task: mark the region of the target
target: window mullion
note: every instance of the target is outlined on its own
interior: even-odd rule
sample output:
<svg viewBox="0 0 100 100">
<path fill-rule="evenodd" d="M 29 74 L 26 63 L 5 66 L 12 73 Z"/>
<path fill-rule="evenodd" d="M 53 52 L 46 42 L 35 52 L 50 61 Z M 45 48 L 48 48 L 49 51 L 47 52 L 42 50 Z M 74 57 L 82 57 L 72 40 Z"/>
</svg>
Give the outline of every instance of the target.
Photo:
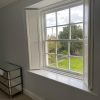
<svg viewBox="0 0 100 100">
<path fill-rule="evenodd" d="M 58 64 L 57 51 L 57 40 L 56 42 L 56 66 L 58 69 Z M 58 40 L 58 36 L 57 25 L 57 12 L 55 12 L 56 14 L 56 37 Z"/>
<path fill-rule="evenodd" d="M 71 11 L 69 7 L 69 38 L 71 41 Z"/>
<path fill-rule="evenodd" d="M 69 40 L 71 40 L 71 18 L 70 11 L 70 7 L 69 9 Z M 69 65 L 69 71 L 70 69 L 70 41 L 68 41 L 68 53 Z"/>
<path fill-rule="evenodd" d="M 70 70 L 70 40 L 68 43 L 68 70 Z"/>
<path fill-rule="evenodd" d="M 43 39 L 43 43 L 44 41 L 43 50 L 44 53 L 43 58 L 46 60 L 42 63 L 45 63 L 43 64 L 44 66 L 48 65 L 48 57 L 47 53 L 45 57 L 44 54 L 45 56 L 45 52 L 46 54 L 48 50 L 47 43 L 46 39 L 47 41 L 47 28 L 45 28 L 46 24 L 46 16 L 44 14 L 43 19 L 43 27 L 44 25 L 43 30 L 44 30 Z"/>
</svg>

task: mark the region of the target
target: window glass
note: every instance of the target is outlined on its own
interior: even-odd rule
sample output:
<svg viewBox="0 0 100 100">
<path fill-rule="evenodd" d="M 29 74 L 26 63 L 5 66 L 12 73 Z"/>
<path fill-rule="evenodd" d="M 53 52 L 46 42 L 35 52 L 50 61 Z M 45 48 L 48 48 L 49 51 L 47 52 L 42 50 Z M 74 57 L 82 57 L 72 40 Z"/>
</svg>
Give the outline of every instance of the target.
<svg viewBox="0 0 100 100">
<path fill-rule="evenodd" d="M 65 10 L 58 11 L 57 14 L 57 24 L 60 25 L 69 24 L 69 9 L 65 9 Z"/>
<path fill-rule="evenodd" d="M 50 40 L 57 39 L 56 36 L 56 27 L 51 27 L 53 28 L 47 28 L 47 39 Z"/>
<path fill-rule="evenodd" d="M 47 60 L 46 64 L 47 66 L 57 68 L 55 69 L 70 71 L 83 74 L 83 61 L 84 63 L 83 55 L 84 43 L 83 38 L 84 40 L 83 29 L 83 5 L 79 5 L 79 6 L 72 7 L 65 9 L 50 13 L 46 14 L 46 20 L 45 18 L 46 24 L 45 28 L 46 30 L 46 60 Z"/>
<path fill-rule="evenodd" d="M 74 39 L 83 39 L 83 24 L 73 24 L 75 25 L 71 25 L 71 38 Z"/>
<path fill-rule="evenodd" d="M 47 57 L 47 66 L 54 67 L 56 67 L 56 55 L 54 54 L 48 54 L 46 55 Z"/>
<path fill-rule="evenodd" d="M 81 6 L 77 6 L 70 9 L 71 11 L 71 23 L 74 23 L 83 22 L 83 5 L 79 5 Z"/>
<path fill-rule="evenodd" d="M 82 74 L 83 72 L 83 57 L 70 57 L 70 70 L 77 72 Z"/>
<path fill-rule="evenodd" d="M 81 42 L 71 42 L 70 51 L 70 55 L 75 56 L 83 56 L 83 43 Z"/>
<path fill-rule="evenodd" d="M 58 30 L 57 29 L 58 33 L 58 39 L 69 39 L 69 33 L 70 35 L 69 30 L 69 26 L 60 26 L 57 28 Z"/>
<path fill-rule="evenodd" d="M 60 41 L 58 42 L 57 43 L 57 54 L 69 55 L 68 54 L 68 42 L 66 41 Z"/>
<path fill-rule="evenodd" d="M 47 41 L 47 53 L 56 53 L 56 42 L 54 41 Z"/>
<path fill-rule="evenodd" d="M 59 54 L 58 56 L 57 54 L 57 60 L 58 68 L 60 69 L 67 70 L 69 65 L 69 60 L 67 56 L 63 54 Z"/>
<path fill-rule="evenodd" d="M 53 13 L 46 14 L 46 26 L 48 27 L 52 26 L 56 26 L 56 13 L 55 12 Z"/>
</svg>

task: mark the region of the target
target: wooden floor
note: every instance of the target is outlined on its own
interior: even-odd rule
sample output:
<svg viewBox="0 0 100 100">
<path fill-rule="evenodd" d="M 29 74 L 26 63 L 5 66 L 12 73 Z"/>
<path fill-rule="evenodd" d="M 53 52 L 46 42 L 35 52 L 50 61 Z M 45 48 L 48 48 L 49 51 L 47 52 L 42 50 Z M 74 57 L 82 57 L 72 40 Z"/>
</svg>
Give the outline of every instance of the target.
<svg viewBox="0 0 100 100">
<path fill-rule="evenodd" d="M 0 100 L 34 100 L 32 99 L 27 96 L 22 94 L 20 95 L 18 95 L 12 98 L 13 99 L 10 98 L 4 93 L 0 91 Z"/>
</svg>

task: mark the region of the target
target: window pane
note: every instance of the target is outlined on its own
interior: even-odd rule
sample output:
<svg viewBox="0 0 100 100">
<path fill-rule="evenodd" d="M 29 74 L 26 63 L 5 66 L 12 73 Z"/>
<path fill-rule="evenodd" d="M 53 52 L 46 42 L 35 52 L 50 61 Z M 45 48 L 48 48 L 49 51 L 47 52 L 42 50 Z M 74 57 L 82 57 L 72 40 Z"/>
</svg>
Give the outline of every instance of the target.
<svg viewBox="0 0 100 100">
<path fill-rule="evenodd" d="M 68 42 L 64 41 L 60 41 L 58 42 L 57 43 L 57 54 L 69 55 L 68 54 Z"/>
<path fill-rule="evenodd" d="M 70 57 L 70 70 L 80 73 L 83 73 L 83 57 Z"/>
<path fill-rule="evenodd" d="M 58 11 L 57 14 L 57 24 L 60 25 L 68 24 L 69 22 L 69 9 L 65 9 L 65 10 Z"/>
<path fill-rule="evenodd" d="M 82 56 L 83 54 L 83 43 L 79 42 L 72 42 L 70 48 L 70 55 L 75 56 Z"/>
<path fill-rule="evenodd" d="M 50 67 L 56 67 L 56 55 L 54 54 L 48 54 L 47 57 L 47 65 Z"/>
<path fill-rule="evenodd" d="M 74 23 L 83 22 L 83 5 L 79 5 L 81 6 L 78 6 L 71 8 L 71 23 Z"/>
<path fill-rule="evenodd" d="M 56 13 L 55 12 L 53 13 L 46 14 L 46 26 L 48 27 L 52 26 L 56 26 Z"/>
<path fill-rule="evenodd" d="M 48 41 L 47 44 L 47 51 L 46 49 L 47 52 L 45 53 L 56 53 L 56 42 L 54 41 Z"/>
<path fill-rule="evenodd" d="M 67 62 L 69 62 L 67 57 L 65 56 L 67 55 L 57 55 L 57 59 L 58 63 L 57 61 L 58 65 L 59 70 L 60 69 L 64 69 L 64 70 L 68 69 L 68 67 L 69 63 Z"/>
<path fill-rule="evenodd" d="M 69 39 L 69 26 L 61 26 L 59 27 L 58 28 L 58 39 Z"/>
<path fill-rule="evenodd" d="M 71 28 L 71 38 L 74 39 L 83 39 L 83 24 L 74 24 L 76 25 L 72 25 Z"/>
<path fill-rule="evenodd" d="M 52 40 L 56 39 L 56 27 L 51 27 L 53 28 L 47 28 L 47 38 L 48 40 Z"/>
</svg>

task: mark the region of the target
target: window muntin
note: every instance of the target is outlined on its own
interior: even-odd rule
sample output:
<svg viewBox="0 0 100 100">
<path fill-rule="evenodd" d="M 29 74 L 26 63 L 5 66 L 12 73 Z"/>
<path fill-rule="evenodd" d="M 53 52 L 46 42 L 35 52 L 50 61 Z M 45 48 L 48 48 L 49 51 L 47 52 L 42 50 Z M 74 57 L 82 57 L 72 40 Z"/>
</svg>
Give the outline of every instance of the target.
<svg viewBox="0 0 100 100">
<path fill-rule="evenodd" d="M 74 72 L 83 74 L 83 61 L 84 56 L 83 52 L 84 44 L 83 25 L 83 5 L 77 5 L 79 6 L 72 7 L 65 9 L 57 11 L 51 13 L 45 14 L 45 22 L 46 24 L 44 29 L 46 29 L 46 35 L 45 46 L 46 50 L 45 54 L 46 58 L 46 66 L 51 67 L 49 68 L 53 68 L 60 69 L 66 71 L 68 70 Z"/>
</svg>

